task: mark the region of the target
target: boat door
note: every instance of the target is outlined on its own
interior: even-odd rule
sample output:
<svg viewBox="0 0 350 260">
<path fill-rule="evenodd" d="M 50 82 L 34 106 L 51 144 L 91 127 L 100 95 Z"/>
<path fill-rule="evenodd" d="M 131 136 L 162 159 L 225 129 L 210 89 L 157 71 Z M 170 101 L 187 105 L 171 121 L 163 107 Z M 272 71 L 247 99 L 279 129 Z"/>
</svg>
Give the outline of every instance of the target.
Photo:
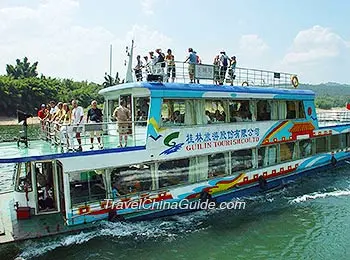
<svg viewBox="0 0 350 260">
<path fill-rule="evenodd" d="M 36 188 L 36 202 L 37 200 L 36 214 L 49 213 L 55 213 L 60 210 L 60 206 L 58 178 L 56 163 L 55 161 L 41 161 L 34 163 L 34 168 Z"/>
</svg>

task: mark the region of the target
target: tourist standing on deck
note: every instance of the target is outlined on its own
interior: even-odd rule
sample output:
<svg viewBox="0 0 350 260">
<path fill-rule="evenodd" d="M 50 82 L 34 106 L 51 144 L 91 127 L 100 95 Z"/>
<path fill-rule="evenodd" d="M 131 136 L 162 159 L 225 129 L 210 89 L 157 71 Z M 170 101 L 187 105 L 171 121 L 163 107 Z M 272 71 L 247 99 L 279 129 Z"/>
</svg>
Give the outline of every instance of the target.
<svg viewBox="0 0 350 260">
<path fill-rule="evenodd" d="M 121 99 L 120 104 L 114 111 L 113 114 L 117 121 L 117 126 L 119 134 L 119 143 L 120 147 L 123 147 L 122 142 L 124 136 L 124 145 L 126 148 L 127 144 L 128 137 L 129 131 L 129 121 L 131 117 L 130 115 L 130 111 L 126 106 L 126 101 Z"/>
<path fill-rule="evenodd" d="M 102 129 L 102 125 L 103 117 L 102 110 L 97 107 L 97 101 L 95 100 L 94 99 L 91 103 L 91 107 L 88 111 L 87 116 L 87 122 L 88 124 L 90 119 L 91 123 L 93 123 L 97 125 L 95 126 L 99 129 Z M 99 131 L 90 131 L 90 137 L 91 145 L 90 149 L 93 149 L 94 147 L 93 145 L 94 139 L 95 134 L 98 142 L 99 149 L 102 149 L 103 147 L 102 143 L 101 142 L 101 131 L 97 130 Z"/>
<path fill-rule="evenodd" d="M 171 75 L 172 82 L 174 82 L 176 75 L 175 62 L 174 55 L 172 53 L 171 49 L 168 49 L 167 52 L 167 57 L 166 55 L 165 59 L 167 63 L 167 83 Z"/>
<path fill-rule="evenodd" d="M 84 114 L 83 108 L 80 106 L 78 106 L 78 102 L 77 100 L 73 100 L 72 103 L 73 108 L 72 113 L 72 119 L 71 121 L 73 125 L 73 131 L 77 132 L 76 133 L 76 138 L 78 142 L 79 146 L 77 150 L 78 151 L 82 151 L 81 136 L 80 134 L 82 130 L 82 126 Z"/>
<path fill-rule="evenodd" d="M 220 64 L 219 55 L 216 55 L 213 62 L 214 72 L 214 84 L 218 85 L 219 84 L 220 74 L 220 67 L 219 69 Z"/>
<path fill-rule="evenodd" d="M 63 107 L 63 112 L 61 117 L 59 120 L 62 124 L 62 126 L 60 130 L 61 137 L 61 141 L 64 141 L 62 142 L 67 144 L 67 146 L 68 150 L 70 151 L 74 148 L 70 146 L 70 143 L 73 144 L 72 137 L 73 139 L 72 132 L 72 127 L 70 126 L 71 122 L 71 112 L 68 104 L 64 102 Z"/>
<path fill-rule="evenodd" d="M 144 68 L 145 66 L 145 70 L 147 75 L 150 74 L 151 74 L 150 63 L 148 60 L 148 56 L 144 56 L 145 63 Z"/>
<path fill-rule="evenodd" d="M 231 83 L 231 87 L 233 84 L 234 79 L 235 81 L 235 70 L 237 62 L 236 60 L 236 56 L 232 56 L 234 57 L 231 57 L 230 61 L 229 74 L 228 72 Z"/>
<path fill-rule="evenodd" d="M 220 54 L 220 77 L 219 84 L 222 85 L 223 85 L 224 80 L 226 75 L 227 67 L 228 69 L 229 60 L 230 60 L 228 56 L 226 55 L 225 51 L 221 51 Z"/>
<path fill-rule="evenodd" d="M 137 56 L 137 61 L 136 65 L 134 69 L 137 82 L 138 81 L 142 81 L 142 73 L 143 63 L 142 63 L 140 55 Z"/>
<path fill-rule="evenodd" d="M 188 66 L 188 70 L 190 79 L 190 83 L 195 83 L 194 80 L 195 66 L 197 63 L 197 56 L 194 52 L 192 48 L 190 48 L 188 49 L 189 55 L 185 61 L 184 62 L 185 64 L 188 60 L 189 65 Z"/>
<path fill-rule="evenodd" d="M 41 109 L 39 110 L 37 115 L 41 123 L 42 128 L 44 131 L 45 120 L 47 116 L 48 112 L 46 109 L 46 105 L 44 104 L 42 104 L 41 107 Z"/>
<path fill-rule="evenodd" d="M 150 51 L 149 53 L 150 63 L 149 61 L 149 66 L 151 74 L 155 74 L 155 64 L 157 60 L 156 56 L 155 56 L 153 51 Z"/>
<path fill-rule="evenodd" d="M 165 61 L 165 55 L 166 54 L 162 53 L 161 49 L 156 49 L 156 52 L 158 55 L 157 59 L 155 64 L 156 64 L 157 71 L 156 74 L 158 75 L 162 75 L 164 78 L 164 69 L 166 64 Z"/>
</svg>

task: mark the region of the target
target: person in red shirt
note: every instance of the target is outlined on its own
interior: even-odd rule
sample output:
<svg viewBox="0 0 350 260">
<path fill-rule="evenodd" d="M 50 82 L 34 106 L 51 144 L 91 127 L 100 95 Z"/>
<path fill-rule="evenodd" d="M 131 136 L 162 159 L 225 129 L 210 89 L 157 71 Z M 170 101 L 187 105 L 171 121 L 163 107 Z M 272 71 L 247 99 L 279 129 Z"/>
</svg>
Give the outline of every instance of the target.
<svg viewBox="0 0 350 260">
<path fill-rule="evenodd" d="M 37 115 L 41 123 L 42 127 L 43 128 L 44 128 L 45 120 L 47 116 L 47 113 L 46 106 L 47 105 L 43 104 L 41 105 L 41 109 L 39 110 Z"/>
</svg>

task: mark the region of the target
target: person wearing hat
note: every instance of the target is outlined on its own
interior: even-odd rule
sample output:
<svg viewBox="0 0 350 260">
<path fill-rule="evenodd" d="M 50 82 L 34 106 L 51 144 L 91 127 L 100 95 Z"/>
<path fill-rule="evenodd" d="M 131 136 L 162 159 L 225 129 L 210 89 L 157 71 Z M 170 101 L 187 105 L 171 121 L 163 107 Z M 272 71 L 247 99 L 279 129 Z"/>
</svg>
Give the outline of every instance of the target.
<svg viewBox="0 0 350 260">
<path fill-rule="evenodd" d="M 45 122 L 46 116 L 47 118 L 48 111 L 46 109 L 46 105 L 44 104 L 42 104 L 40 110 L 39 110 L 37 115 L 41 123 L 42 127 L 43 130 L 44 128 Z"/>
</svg>

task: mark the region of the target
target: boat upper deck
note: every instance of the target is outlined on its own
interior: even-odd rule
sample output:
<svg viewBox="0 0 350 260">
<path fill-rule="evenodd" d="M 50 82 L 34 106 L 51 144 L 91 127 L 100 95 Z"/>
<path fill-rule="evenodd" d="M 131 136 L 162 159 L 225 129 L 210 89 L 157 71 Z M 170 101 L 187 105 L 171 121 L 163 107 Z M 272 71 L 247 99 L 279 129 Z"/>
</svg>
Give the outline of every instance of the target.
<svg viewBox="0 0 350 260">
<path fill-rule="evenodd" d="M 175 93 L 179 97 L 208 97 L 207 93 L 229 93 L 231 97 L 236 93 L 251 94 L 273 95 L 277 98 L 280 96 L 299 96 L 300 99 L 313 99 L 315 95 L 314 91 L 304 89 L 286 88 L 280 88 L 265 86 L 236 86 L 224 85 L 202 84 L 178 83 L 156 82 L 133 82 L 114 86 L 113 86 L 100 90 L 99 94 L 103 95 L 107 97 L 112 96 L 118 91 L 124 93 L 128 90 L 147 89 L 151 92 L 157 93 L 166 97 Z"/>
</svg>

